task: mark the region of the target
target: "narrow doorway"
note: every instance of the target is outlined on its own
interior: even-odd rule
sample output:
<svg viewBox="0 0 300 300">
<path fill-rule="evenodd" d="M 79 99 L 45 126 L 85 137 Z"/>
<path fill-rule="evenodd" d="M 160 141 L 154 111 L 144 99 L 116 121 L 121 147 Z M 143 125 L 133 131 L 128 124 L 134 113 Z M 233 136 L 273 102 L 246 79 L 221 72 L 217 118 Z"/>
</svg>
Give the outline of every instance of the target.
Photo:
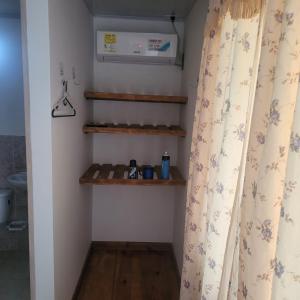
<svg viewBox="0 0 300 300">
<path fill-rule="evenodd" d="M 12 300 L 19 299 L 25 300 L 30 299 L 29 247 L 28 230 L 28 215 L 26 154 L 25 131 L 24 93 L 23 80 L 22 48 L 20 5 L 20 0 L 0 0 L 0 299 Z"/>
</svg>

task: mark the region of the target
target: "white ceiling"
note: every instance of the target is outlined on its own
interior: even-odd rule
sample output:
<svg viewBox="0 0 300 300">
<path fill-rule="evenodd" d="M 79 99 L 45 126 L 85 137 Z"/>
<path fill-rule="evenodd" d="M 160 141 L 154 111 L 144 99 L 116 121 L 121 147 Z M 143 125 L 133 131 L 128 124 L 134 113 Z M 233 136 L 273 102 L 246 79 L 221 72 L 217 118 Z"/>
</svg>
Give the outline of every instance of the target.
<svg viewBox="0 0 300 300">
<path fill-rule="evenodd" d="M 169 16 L 174 13 L 178 19 L 182 19 L 187 16 L 193 5 L 196 0 L 85 0 L 89 8 L 93 15 L 110 16 L 132 17 L 143 18 L 163 18 Z"/>
<path fill-rule="evenodd" d="M 18 18 L 20 15 L 20 0 L 0 0 L 0 17 L 7 17 Z"/>
<path fill-rule="evenodd" d="M 174 13 L 178 19 L 183 19 L 188 14 L 196 0 L 84 0 L 88 6 L 93 15 L 110 16 L 132 17 L 143 18 L 163 18 L 169 16 Z M 0 0 L 0 17 L 20 17 L 20 0 Z"/>
</svg>

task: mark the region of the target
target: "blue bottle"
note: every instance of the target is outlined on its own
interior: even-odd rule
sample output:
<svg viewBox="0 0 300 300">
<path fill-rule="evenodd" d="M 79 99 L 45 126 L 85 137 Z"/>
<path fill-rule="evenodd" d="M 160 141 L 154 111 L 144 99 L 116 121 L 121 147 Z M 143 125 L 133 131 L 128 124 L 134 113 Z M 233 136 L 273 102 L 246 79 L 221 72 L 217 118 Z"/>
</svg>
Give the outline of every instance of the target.
<svg viewBox="0 0 300 300">
<path fill-rule="evenodd" d="M 161 179 L 163 179 L 168 180 L 170 176 L 170 157 L 166 151 L 162 157 L 162 161 L 161 174 Z"/>
</svg>

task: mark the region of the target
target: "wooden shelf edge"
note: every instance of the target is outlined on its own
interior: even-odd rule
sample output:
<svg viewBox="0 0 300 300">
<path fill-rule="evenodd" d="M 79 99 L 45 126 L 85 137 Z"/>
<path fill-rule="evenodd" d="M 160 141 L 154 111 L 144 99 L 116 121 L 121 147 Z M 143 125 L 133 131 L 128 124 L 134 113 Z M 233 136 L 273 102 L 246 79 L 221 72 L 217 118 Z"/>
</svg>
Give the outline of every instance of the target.
<svg viewBox="0 0 300 300">
<path fill-rule="evenodd" d="M 186 185 L 186 181 L 176 180 L 155 180 L 157 179 L 149 180 L 145 180 L 141 179 L 137 180 L 123 179 L 118 180 L 112 179 L 99 179 L 97 180 L 80 178 L 80 184 L 85 185 L 119 185 L 140 186 L 182 186 Z"/>
<path fill-rule="evenodd" d="M 141 186 L 182 186 L 186 185 L 186 182 L 181 175 L 177 167 L 172 166 L 170 169 L 171 179 L 167 180 L 158 179 L 148 180 L 141 179 L 135 180 L 124 178 L 125 172 L 129 168 L 124 165 L 120 165 L 114 166 L 106 164 L 106 165 L 93 164 L 85 173 L 79 180 L 80 184 L 85 185 L 118 185 Z M 159 176 L 159 165 L 154 168 L 158 178 Z M 113 172 L 113 178 L 108 178 L 111 172 Z"/>
<path fill-rule="evenodd" d="M 185 104 L 188 102 L 188 98 L 184 96 L 176 96 L 154 95 L 133 94 L 121 93 L 110 93 L 91 91 L 87 91 L 83 94 L 87 100 L 92 100 L 115 101 L 120 101 L 139 102 L 162 103 Z"/>
<path fill-rule="evenodd" d="M 85 125 L 83 128 L 83 132 L 87 134 L 92 133 L 100 133 L 117 134 L 140 135 L 145 135 L 168 136 L 172 136 L 185 137 L 187 132 L 178 126 L 169 126 L 171 127 L 163 126 L 154 126 L 124 125 L 120 124 L 116 125 L 106 124 L 102 124 L 98 126 L 96 125 Z"/>
</svg>

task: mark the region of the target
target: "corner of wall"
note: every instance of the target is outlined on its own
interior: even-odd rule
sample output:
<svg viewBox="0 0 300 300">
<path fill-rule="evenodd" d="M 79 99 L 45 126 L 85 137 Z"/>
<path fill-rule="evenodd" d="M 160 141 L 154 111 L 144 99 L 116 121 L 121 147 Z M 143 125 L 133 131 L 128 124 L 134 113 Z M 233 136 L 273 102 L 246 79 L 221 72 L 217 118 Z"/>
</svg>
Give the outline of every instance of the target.
<svg viewBox="0 0 300 300">
<path fill-rule="evenodd" d="M 196 1 L 195 5 L 186 20 L 185 27 L 185 61 L 182 82 L 182 90 L 189 98 L 187 105 L 181 110 L 180 118 L 181 126 L 186 130 L 187 134 L 186 138 L 178 143 L 178 155 L 179 167 L 185 178 L 188 178 L 189 161 L 190 151 L 192 139 L 193 123 L 196 103 L 198 86 L 198 81 L 202 51 L 203 35 L 208 5 L 208 0 L 204 1 Z M 174 222 L 173 242 L 174 250 L 180 272 L 182 268 L 182 262 L 184 238 L 185 219 L 186 199 L 187 192 L 186 188 L 180 190 L 177 194 Z"/>
<path fill-rule="evenodd" d="M 28 196 L 29 216 L 30 256 L 32 297 L 36 299 L 54 299 L 54 266 L 53 211 L 52 168 L 52 161 L 51 142 L 52 144 L 50 111 L 51 103 L 50 72 L 50 56 L 48 12 L 48 0 L 28 0 L 20 2 L 22 5 L 23 47 L 26 48 L 24 52 L 24 66 L 27 68 L 24 70 L 27 143 L 28 163 Z"/>
</svg>

